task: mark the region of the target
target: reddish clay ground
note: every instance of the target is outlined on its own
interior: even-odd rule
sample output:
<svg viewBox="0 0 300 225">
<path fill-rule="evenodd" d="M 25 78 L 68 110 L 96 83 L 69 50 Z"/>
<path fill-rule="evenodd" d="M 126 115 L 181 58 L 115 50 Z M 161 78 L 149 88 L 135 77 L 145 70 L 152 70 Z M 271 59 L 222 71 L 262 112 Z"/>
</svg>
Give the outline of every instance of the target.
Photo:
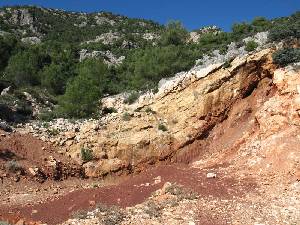
<svg viewBox="0 0 300 225">
<path fill-rule="evenodd" d="M 117 185 L 94 189 L 79 190 L 70 193 L 56 200 L 51 201 L 38 205 L 23 207 L 19 207 L 1 208 L 0 213 L 1 217 L 6 217 L 10 215 L 18 216 L 20 218 L 25 218 L 29 220 L 38 221 L 51 225 L 60 223 L 70 218 L 72 212 L 92 208 L 90 204 L 92 200 L 96 203 L 103 203 L 109 205 L 118 205 L 122 207 L 132 206 L 143 202 L 156 190 L 162 187 L 165 182 L 175 182 L 184 186 L 196 192 L 201 196 L 212 196 L 220 198 L 228 199 L 234 196 L 239 196 L 255 187 L 255 183 L 248 181 L 238 181 L 224 177 L 220 173 L 216 179 L 210 179 L 206 178 L 206 172 L 204 172 L 184 166 L 173 165 L 171 166 L 159 166 L 155 168 L 151 168 L 147 171 L 135 176 L 129 178 L 125 181 Z M 161 176 L 161 182 L 158 184 L 154 184 L 154 178 Z M 209 224 L 209 218 L 204 218 Z M 144 184 L 143 187 L 139 185 Z"/>
<path fill-rule="evenodd" d="M 30 167 L 38 167 L 46 171 L 46 160 L 51 156 L 65 165 L 70 168 L 80 168 L 77 164 L 69 158 L 57 153 L 57 149 L 46 143 L 36 138 L 29 134 L 11 133 L 6 133 L 0 130 L 0 168 L 4 166 L 6 162 L 13 160 L 17 161 L 24 169 L 28 169 Z"/>
</svg>

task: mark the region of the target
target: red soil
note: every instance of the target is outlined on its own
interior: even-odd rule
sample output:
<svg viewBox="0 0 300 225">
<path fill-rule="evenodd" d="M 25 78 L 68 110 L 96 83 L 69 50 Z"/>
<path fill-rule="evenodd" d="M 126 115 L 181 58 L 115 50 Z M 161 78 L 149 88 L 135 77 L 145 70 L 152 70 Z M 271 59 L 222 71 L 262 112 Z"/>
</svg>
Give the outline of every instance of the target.
<svg viewBox="0 0 300 225">
<path fill-rule="evenodd" d="M 206 172 L 184 166 L 159 166 L 148 170 L 138 175 L 129 178 L 125 181 L 117 185 L 100 188 L 75 191 L 68 194 L 58 199 L 38 205 L 21 207 L 12 207 L 8 209 L 0 208 L 0 217 L 7 218 L 7 216 L 12 215 L 29 220 L 40 221 L 49 225 L 61 223 L 69 218 L 74 211 L 91 209 L 90 202 L 101 203 L 108 205 L 117 205 L 122 207 L 133 206 L 144 201 L 156 190 L 162 187 L 165 182 L 175 182 L 184 186 L 196 192 L 201 196 L 212 196 L 227 199 L 236 196 L 242 195 L 255 187 L 254 183 L 250 181 L 239 181 L 227 178 L 220 174 L 214 179 L 210 179 L 206 178 Z M 154 178 L 161 175 L 161 183 L 154 185 Z M 148 185 L 139 186 L 148 183 Z"/>
</svg>

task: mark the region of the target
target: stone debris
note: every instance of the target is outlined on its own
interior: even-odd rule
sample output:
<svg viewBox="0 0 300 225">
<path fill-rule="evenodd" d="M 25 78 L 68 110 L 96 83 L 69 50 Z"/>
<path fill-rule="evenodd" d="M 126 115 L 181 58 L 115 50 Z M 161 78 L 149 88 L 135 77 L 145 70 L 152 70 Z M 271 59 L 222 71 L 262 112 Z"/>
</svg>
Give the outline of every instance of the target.
<svg viewBox="0 0 300 225">
<path fill-rule="evenodd" d="M 217 174 L 215 173 L 207 173 L 206 177 L 209 178 L 216 178 L 217 176 Z"/>
</svg>

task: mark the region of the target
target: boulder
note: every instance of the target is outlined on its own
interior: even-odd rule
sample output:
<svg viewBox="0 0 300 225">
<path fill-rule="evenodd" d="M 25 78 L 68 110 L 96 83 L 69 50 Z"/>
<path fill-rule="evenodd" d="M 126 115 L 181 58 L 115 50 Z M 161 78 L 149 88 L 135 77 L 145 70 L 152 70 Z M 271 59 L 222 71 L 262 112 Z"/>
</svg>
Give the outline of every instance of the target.
<svg viewBox="0 0 300 225">
<path fill-rule="evenodd" d="M 111 173 L 114 173 L 119 171 L 122 169 L 128 168 L 128 164 L 127 163 L 115 158 L 115 159 L 102 160 L 95 162 L 89 162 L 85 164 L 84 163 L 85 173 L 87 177 L 101 177 Z"/>
<path fill-rule="evenodd" d="M 12 132 L 13 130 L 9 125 L 7 122 L 3 121 L 0 120 L 0 130 L 2 130 L 6 132 Z"/>
</svg>

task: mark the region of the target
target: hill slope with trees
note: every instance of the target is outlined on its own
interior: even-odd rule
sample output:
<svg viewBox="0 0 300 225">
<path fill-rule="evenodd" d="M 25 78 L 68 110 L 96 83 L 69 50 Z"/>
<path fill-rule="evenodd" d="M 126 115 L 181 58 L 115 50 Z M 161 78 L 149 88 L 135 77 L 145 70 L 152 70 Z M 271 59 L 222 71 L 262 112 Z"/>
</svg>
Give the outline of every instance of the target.
<svg viewBox="0 0 300 225">
<path fill-rule="evenodd" d="M 246 43 L 242 40 L 261 32 L 269 31 L 269 42 L 293 39 L 299 40 L 300 32 L 300 13 L 298 12 L 289 17 L 268 20 L 259 16 L 249 23 L 233 24 L 231 32 L 215 31 L 202 33 L 199 29 L 199 38 L 195 41 L 190 41 L 190 33 L 178 22 L 173 21 L 164 26 L 149 20 L 133 19 L 105 12 L 86 14 L 28 6 L 0 8 L 0 91 L 5 93 L 0 96 L 0 118 L 9 121 L 20 121 L 32 118 L 32 104 L 28 104 L 28 93 L 47 109 L 44 114 L 42 109 L 35 117 L 50 119 L 54 117 L 66 117 L 79 118 L 99 115 L 99 101 L 103 96 L 112 95 L 124 92 L 156 90 L 159 81 L 163 78 L 168 78 L 181 71 L 188 70 L 194 65 L 196 60 L 208 55 L 217 50 L 222 54 L 228 50 L 228 46 L 234 41 L 239 47 L 244 45 L 246 51 L 254 51 L 258 44 L 252 41 Z M 280 65 L 299 60 L 299 51 L 292 49 L 280 52 L 275 57 L 276 62 Z"/>
</svg>

